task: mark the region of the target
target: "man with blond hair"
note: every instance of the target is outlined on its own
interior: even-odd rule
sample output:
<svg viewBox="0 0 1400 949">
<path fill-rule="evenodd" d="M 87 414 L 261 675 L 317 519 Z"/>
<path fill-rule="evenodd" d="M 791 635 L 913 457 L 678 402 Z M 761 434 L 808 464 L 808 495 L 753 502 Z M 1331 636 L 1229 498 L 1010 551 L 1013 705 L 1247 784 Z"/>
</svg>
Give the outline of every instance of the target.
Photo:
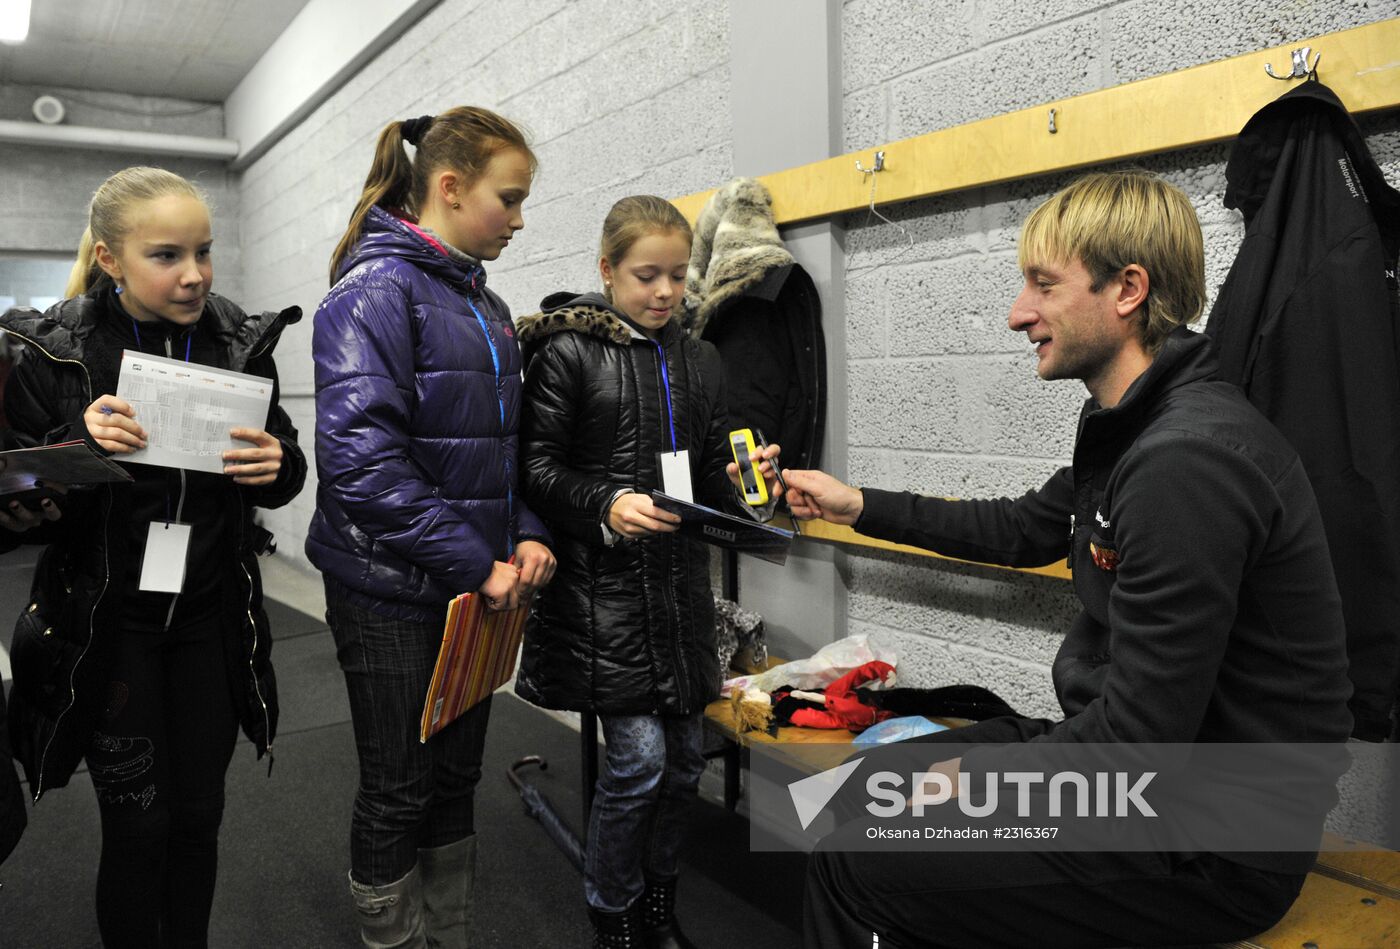
<svg viewBox="0 0 1400 949">
<path fill-rule="evenodd" d="M 1185 326 L 1199 317 L 1206 294 L 1200 225 L 1186 195 L 1152 174 L 1126 171 L 1087 175 L 1043 203 L 1023 225 L 1018 257 L 1025 282 L 1007 321 L 1035 347 L 1041 379 L 1081 379 L 1088 391 L 1071 464 L 1019 499 L 956 501 L 846 485 L 822 472 L 790 470 L 788 500 L 795 514 L 853 526 L 860 533 L 965 559 L 1015 566 L 1038 566 L 1069 558 L 1082 611 L 1066 635 L 1052 670 L 1063 721 L 1003 717 L 933 736 L 936 740 L 1005 746 L 988 752 L 1014 754 L 1050 743 L 1344 742 L 1351 729 L 1341 608 L 1317 505 L 1296 453 L 1235 387 L 1217 380 L 1210 340 Z M 814 856 L 808 874 L 805 925 L 807 947 L 881 946 L 1121 946 L 1229 941 L 1255 935 L 1282 917 L 1300 888 L 1316 852 L 843 852 L 823 847 Z M 1335 773 L 1317 775 L 1309 796 L 1271 802 L 1269 783 L 1234 789 L 1267 807 L 1274 802 L 1317 832 L 1335 796 Z M 931 769 L 955 775 L 956 759 Z"/>
</svg>

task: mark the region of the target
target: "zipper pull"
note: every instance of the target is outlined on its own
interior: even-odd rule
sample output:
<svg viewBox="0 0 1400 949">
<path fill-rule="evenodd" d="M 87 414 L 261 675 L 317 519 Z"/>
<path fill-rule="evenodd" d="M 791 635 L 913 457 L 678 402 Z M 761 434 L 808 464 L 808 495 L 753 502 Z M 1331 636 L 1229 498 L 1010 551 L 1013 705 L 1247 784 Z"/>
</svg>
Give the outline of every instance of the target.
<svg viewBox="0 0 1400 949">
<path fill-rule="evenodd" d="M 266 750 L 266 754 L 268 761 L 267 777 L 270 778 L 274 761 L 273 748 L 272 744 L 270 742 Z"/>
<path fill-rule="evenodd" d="M 1075 534 L 1076 516 L 1073 512 L 1070 519 L 1069 547 L 1066 559 L 1066 567 L 1072 574 L 1073 570 L 1073 561 Z"/>
</svg>

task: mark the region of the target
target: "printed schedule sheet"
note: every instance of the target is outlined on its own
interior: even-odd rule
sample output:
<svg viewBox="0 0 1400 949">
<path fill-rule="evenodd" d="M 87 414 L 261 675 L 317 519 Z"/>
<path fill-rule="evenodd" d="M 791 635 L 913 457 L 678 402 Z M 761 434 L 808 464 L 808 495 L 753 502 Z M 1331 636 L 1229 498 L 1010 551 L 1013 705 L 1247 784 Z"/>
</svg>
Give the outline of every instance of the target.
<svg viewBox="0 0 1400 949">
<path fill-rule="evenodd" d="M 219 473 L 224 472 L 223 452 L 233 449 L 251 447 L 249 443 L 233 439 L 228 432 L 234 428 L 265 429 L 273 388 L 273 380 L 143 353 L 123 350 L 116 396 L 131 404 L 137 421 L 148 432 L 147 447 L 121 457 L 122 461 Z"/>
</svg>

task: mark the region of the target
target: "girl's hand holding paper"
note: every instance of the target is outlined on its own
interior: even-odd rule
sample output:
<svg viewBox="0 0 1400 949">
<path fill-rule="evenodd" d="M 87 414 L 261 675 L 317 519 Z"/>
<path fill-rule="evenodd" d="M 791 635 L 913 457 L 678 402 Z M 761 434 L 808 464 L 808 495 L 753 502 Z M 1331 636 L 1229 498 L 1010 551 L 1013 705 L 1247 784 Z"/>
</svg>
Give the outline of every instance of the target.
<svg viewBox="0 0 1400 949">
<path fill-rule="evenodd" d="M 229 431 L 232 438 L 254 444 L 254 448 L 229 450 L 223 453 L 224 473 L 233 475 L 235 483 L 248 486 L 272 484 L 280 470 L 283 452 L 280 441 L 274 436 L 260 429 L 234 428 Z"/>
</svg>

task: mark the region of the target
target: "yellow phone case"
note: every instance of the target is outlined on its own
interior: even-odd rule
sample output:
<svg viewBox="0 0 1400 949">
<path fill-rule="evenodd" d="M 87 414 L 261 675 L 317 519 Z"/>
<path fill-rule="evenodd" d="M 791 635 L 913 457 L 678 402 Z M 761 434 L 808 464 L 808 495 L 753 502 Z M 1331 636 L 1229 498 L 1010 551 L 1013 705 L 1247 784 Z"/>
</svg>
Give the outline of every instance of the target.
<svg viewBox="0 0 1400 949">
<path fill-rule="evenodd" d="M 769 497 L 764 479 L 752 465 L 750 454 L 756 451 L 757 447 L 751 430 L 746 428 L 729 432 L 729 442 L 736 463 L 738 467 L 745 500 L 750 506 L 761 506 L 768 503 Z"/>
</svg>

